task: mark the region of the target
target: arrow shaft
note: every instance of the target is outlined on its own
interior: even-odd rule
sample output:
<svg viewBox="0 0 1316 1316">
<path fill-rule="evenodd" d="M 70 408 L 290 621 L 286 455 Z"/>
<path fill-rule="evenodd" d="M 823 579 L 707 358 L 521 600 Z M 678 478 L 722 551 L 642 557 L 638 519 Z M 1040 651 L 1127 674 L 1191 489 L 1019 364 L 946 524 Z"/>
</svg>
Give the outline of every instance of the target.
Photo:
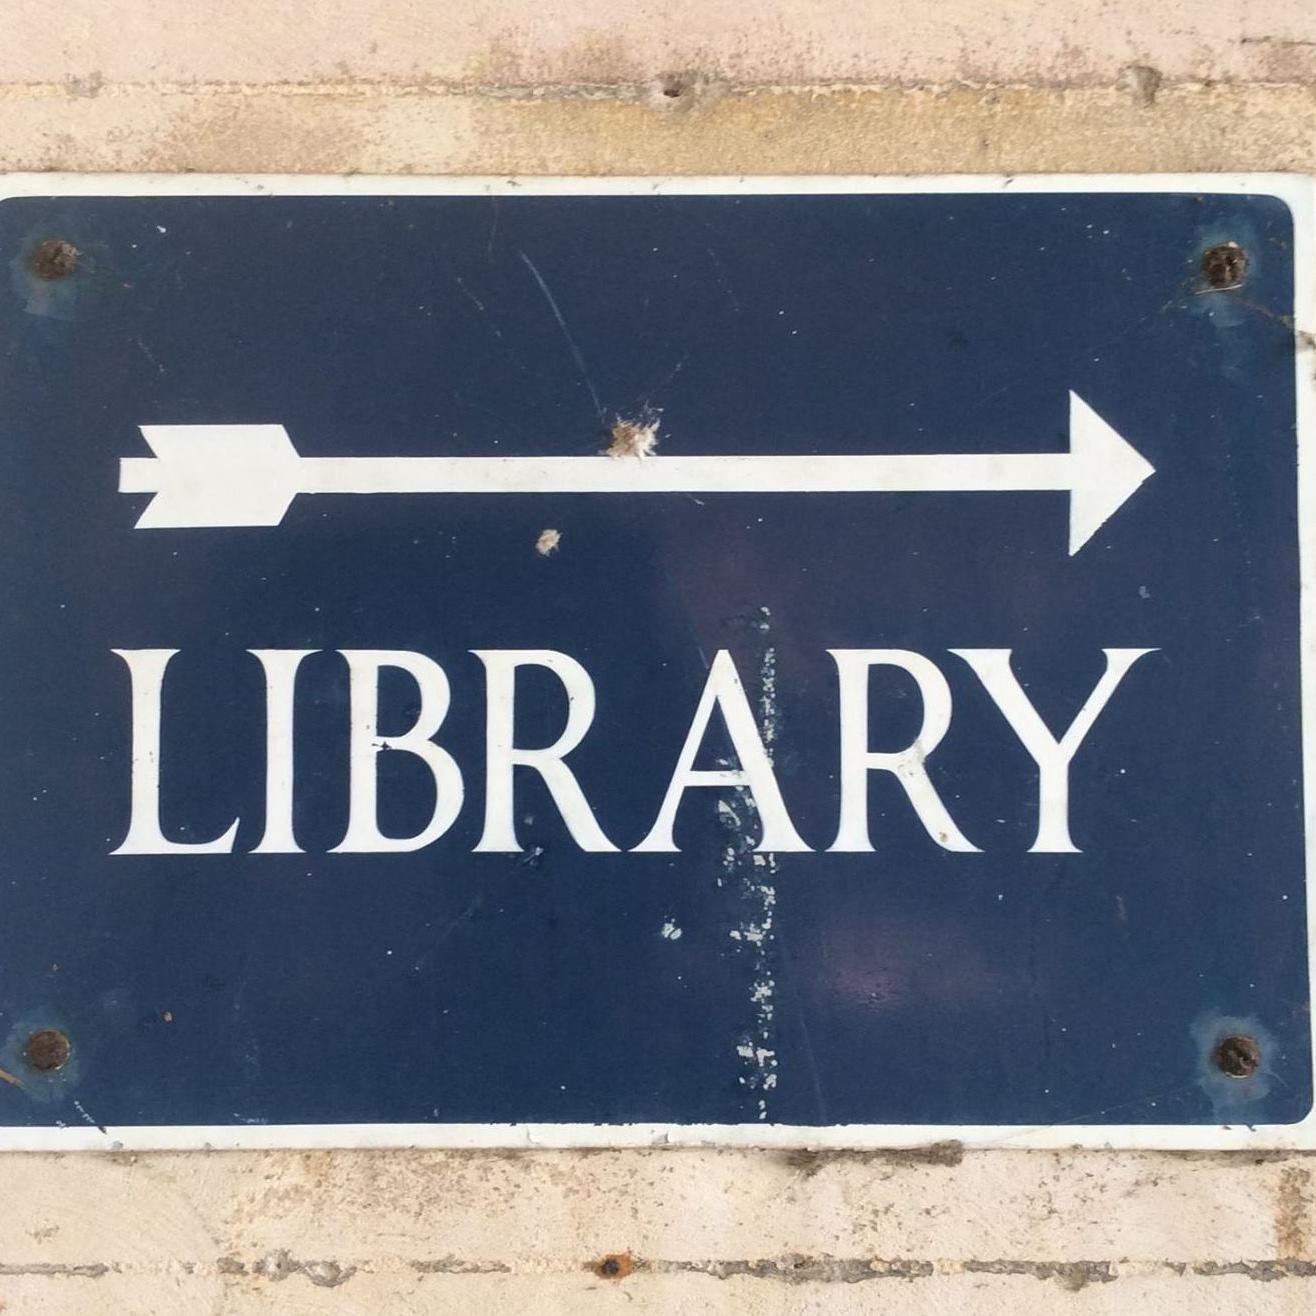
<svg viewBox="0 0 1316 1316">
<path fill-rule="evenodd" d="M 916 454 L 853 456 L 764 456 L 758 455 L 613 457 L 303 457 L 298 460 L 298 489 L 304 493 L 558 493 L 933 492 L 1070 490 L 1074 479 L 1069 453 L 1014 454 Z"/>
<path fill-rule="evenodd" d="M 1064 452 L 817 455 L 744 454 L 628 457 L 594 456 L 377 456 L 302 457 L 281 424 L 143 425 L 139 430 L 154 456 L 121 459 L 119 490 L 154 495 L 136 522 L 146 529 L 233 526 L 278 526 L 298 494 L 354 494 L 737 493 L 919 493 L 1059 491 L 1070 493 L 1070 553 L 1076 552 L 1153 472 L 1153 467 L 1076 394 L 1070 393 L 1070 448 Z"/>
</svg>

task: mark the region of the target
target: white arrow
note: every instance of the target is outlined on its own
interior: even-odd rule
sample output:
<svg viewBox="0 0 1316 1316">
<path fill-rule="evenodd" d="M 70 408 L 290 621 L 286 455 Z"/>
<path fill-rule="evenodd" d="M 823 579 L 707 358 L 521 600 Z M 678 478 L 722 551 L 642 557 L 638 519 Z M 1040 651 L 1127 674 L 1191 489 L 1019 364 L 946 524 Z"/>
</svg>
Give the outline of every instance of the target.
<svg viewBox="0 0 1316 1316">
<path fill-rule="evenodd" d="M 297 494 L 699 493 L 840 492 L 970 492 L 1063 491 L 1070 493 L 1069 553 L 1075 554 L 1155 469 L 1077 395 L 1070 392 L 1070 451 L 1057 453 L 852 455 L 764 455 L 500 457 L 302 457 L 281 425 L 153 425 L 140 427 L 154 457 L 121 459 L 119 491 L 155 494 L 136 523 L 141 529 L 278 525 Z"/>
</svg>

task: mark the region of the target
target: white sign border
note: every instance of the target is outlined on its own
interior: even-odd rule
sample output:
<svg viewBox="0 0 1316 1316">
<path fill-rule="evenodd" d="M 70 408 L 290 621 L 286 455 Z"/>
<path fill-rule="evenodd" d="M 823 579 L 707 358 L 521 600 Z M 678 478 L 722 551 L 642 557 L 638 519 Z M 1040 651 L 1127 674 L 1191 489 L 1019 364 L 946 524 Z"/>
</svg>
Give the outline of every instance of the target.
<svg viewBox="0 0 1316 1316">
<path fill-rule="evenodd" d="M 1279 173 L 1045 175 L 585 177 L 462 177 L 23 173 L 0 175 L 0 201 L 16 197 L 393 196 L 627 195 L 1128 193 L 1133 195 L 1199 193 L 1272 196 L 1289 206 L 1294 228 L 1296 410 L 1299 529 L 1301 684 L 1309 983 L 1316 977 L 1316 791 L 1309 787 L 1316 769 L 1316 502 L 1316 340 L 1316 179 Z M 394 1148 L 608 1148 L 662 1146 L 709 1146 L 746 1148 L 899 1149 L 955 1140 L 968 1148 L 1102 1148 L 1128 1150 L 1288 1150 L 1316 1148 L 1316 1107 L 1299 1123 L 1271 1125 L 1059 1125 L 1035 1126 L 881 1125 L 802 1126 L 752 1123 L 730 1125 L 606 1124 L 323 1124 L 0 1128 L 0 1151 Z M 1316 1016 L 1311 1049 L 1316 1059 Z"/>
</svg>

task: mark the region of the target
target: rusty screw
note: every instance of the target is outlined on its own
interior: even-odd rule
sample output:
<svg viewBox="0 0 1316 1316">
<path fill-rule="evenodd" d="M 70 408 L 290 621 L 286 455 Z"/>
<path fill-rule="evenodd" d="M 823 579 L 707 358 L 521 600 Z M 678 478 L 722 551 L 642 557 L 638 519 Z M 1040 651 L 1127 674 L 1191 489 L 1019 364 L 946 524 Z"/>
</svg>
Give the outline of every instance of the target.
<svg viewBox="0 0 1316 1316">
<path fill-rule="evenodd" d="M 65 278 L 73 274 L 78 266 L 80 251 L 71 243 L 62 239 L 46 239 L 39 243 L 31 255 L 31 268 L 37 277 L 47 280 L 56 280 Z"/>
<path fill-rule="evenodd" d="M 1246 278 L 1249 263 L 1247 253 L 1237 242 L 1229 241 L 1212 246 L 1203 253 L 1201 264 L 1202 275 L 1210 289 L 1219 291 L 1235 289 L 1242 286 Z"/>
<path fill-rule="evenodd" d="M 1255 1073 L 1261 1064 L 1261 1051 L 1256 1039 L 1246 1035 L 1231 1035 L 1221 1040 L 1214 1049 L 1213 1058 L 1216 1067 L 1225 1074 L 1234 1078 L 1246 1078 Z"/>
<path fill-rule="evenodd" d="M 23 1055 L 26 1062 L 32 1069 L 43 1073 L 56 1071 L 66 1065 L 71 1053 L 71 1044 L 67 1035 L 59 1029 L 43 1028 L 32 1033 L 25 1044 Z"/>
</svg>

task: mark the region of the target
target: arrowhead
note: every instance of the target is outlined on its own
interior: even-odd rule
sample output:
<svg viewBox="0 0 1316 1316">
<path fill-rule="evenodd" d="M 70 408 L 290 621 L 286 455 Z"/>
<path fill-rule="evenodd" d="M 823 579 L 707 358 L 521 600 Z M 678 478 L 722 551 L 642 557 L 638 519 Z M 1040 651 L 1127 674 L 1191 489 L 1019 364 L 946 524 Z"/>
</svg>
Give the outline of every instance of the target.
<svg viewBox="0 0 1316 1316">
<path fill-rule="evenodd" d="M 155 457 L 123 459 L 120 464 L 120 492 L 155 494 L 137 521 L 138 528 L 174 528 L 278 525 L 299 490 L 300 458 L 281 425 L 168 425 L 139 427 Z"/>
<path fill-rule="evenodd" d="M 1072 471 L 1069 552 L 1074 555 L 1154 472 L 1154 467 L 1072 390 L 1070 394 L 1070 454 Z"/>
</svg>

